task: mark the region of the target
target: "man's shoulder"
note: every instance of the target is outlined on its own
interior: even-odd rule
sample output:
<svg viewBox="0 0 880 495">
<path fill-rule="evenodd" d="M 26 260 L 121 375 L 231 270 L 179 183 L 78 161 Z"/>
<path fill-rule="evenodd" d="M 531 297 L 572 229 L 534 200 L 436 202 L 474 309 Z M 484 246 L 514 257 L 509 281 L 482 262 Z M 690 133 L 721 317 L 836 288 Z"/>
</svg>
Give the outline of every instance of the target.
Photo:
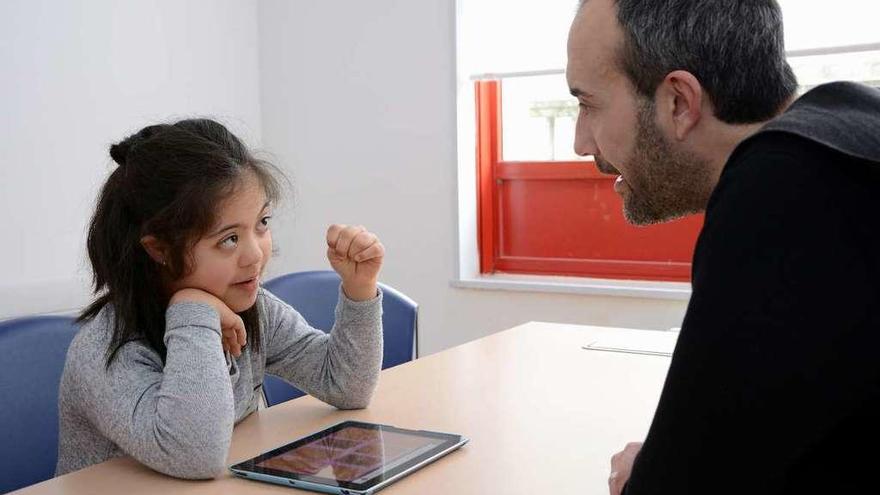
<svg viewBox="0 0 880 495">
<path fill-rule="evenodd" d="M 850 157 L 841 154 L 823 144 L 799 135 L 781 132 L 766 132 L 749 139 L 736 149 L 729 159 L 723 170 L 718 187 L 724 189 L 730 182 L 743 181 L 770 181 L 821 180 L 821 176 L 827 173 L 833 174 L 836 168 L 831 165 L 841 161 L 849 161 Z"/>
<path fill-rule="evenodd" d="M 737 147 L 725 166 L 719 181 L 719 188 L 732 181 L 778 181 L 792 185 L 799 184 L 804 187 L 815 181 L 828 185 L 832 184 L 829 192 L 839 189 L 845 189 L 858 185 L 876 187 L 880 178 L 880 163 L 842 151 L 834 147 L 806 136 L 782 131 L 768 131 L 754 136 Z"/>
<path fill-rule="evenodd" d="M 859 217 L 876 206 L 876 199 L 880 193 L 880 165 L 839 151 L 807 137 L 781 132 L 767 132 L 753 138 L 738 148 L 725 167 L 707 206 L 707 224 L 716 223 L 720 217 L 733 218 L 748 222 L 751 227 L 760 222 L 779 232 L 821 222 L 825 219 L 839 221 L 841 217 Z"/>
<path fill-rule="evenodd" d="M 757 133 L 743 141 L 733 155 L 737 155 L 739 148 L 748 148 L 756 142 L 766 144 L 775 140 L 785 140 L 785 135 L 803 143 L 808 142 L 858 160 L 880 164 L 880 136 L 875 131 L 880 125 L 880 90 L 862 84 L 842 81 L 820 85 L 801 96 L 784 112 L 764 125 Z"/>
<path fill-rule="evenodd" d="M 807 92 L 796 101 L 781 115 L 764 126 L 761 132 L 785 132 L 799 135 L 822 144 L 843 154 L 871 161 L 880 164 L 880 136 L 875 131 L 880 124 L 880 92 L 877 88 L 854 82 L 840 81 L 818 86 Z"/>
</svg>

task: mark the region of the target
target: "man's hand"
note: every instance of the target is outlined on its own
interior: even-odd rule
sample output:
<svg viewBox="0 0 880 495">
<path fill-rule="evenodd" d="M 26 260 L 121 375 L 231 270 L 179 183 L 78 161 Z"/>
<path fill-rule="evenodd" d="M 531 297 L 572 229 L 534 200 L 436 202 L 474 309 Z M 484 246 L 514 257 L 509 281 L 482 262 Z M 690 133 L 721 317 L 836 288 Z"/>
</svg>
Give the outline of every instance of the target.
<svg viewBox="0 0 880 495">
<path fill-rule="evenodd" d="M 611 457 L 611 471 L 608 481 L 610 495 L 620 495 L 631 474 L 632 469 L 635 458 L 642 446 L 642 442 L 632 442 L 627 444 L 624 450 Z"/>
<path fill-rule="evenodd" d="M 334 224 L 328 228 L 326 240 L 328 247 L 327 256 L 332 268 L 341 276 L 343 289 L 347 297 L 355 301 L 363 301 L 375 298 L 377 293 L 377 278 L 384 258 L 385 250 L 378 237 L 361 226 L 351 226 Z"/>
<path fill-rule="evenodd" d="M 222 300 L 204 290 L 192 288 L 184 288 L 176 292 L 170 300 L 169 305 L 179 302 L 196 302 L 207 303 L 217 311 L 220 318 L 221 338 L 224 350 L 229 352 L 236 357 L 241 356 L 241 349 L 247 344 L 247 334 L 241 317 L 230 309 Z"/>
</svg>

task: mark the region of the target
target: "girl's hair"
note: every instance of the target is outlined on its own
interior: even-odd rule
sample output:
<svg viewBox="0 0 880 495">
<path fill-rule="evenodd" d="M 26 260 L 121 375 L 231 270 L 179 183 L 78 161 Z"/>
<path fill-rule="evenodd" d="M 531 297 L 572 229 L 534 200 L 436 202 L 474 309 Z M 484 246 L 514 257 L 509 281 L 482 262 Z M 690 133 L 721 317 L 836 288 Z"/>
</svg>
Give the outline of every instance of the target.
<svg viewBox="0 0 880 495">
<path fill-rule="evenodd" d="M 102 189 L 88 231 L 87 249 L 93 272 L 94 293 L 99 297 L 79 315 L 78 322 L 94 319 L 105 305 L 111 304 L 114 311 L 112 336 L 106 355 L 106 367 L 110 365 L 119 348 L 129 341 L 144 340 L 165 359 L 165 313 L 170 296 L 164 287 L 163 278 L 177 280 L 192 270 L 191 248 L 214 224 L 217 205 L 238 186 L 247 174 L 254 174 L 264 189 L 268 201 L 275 205 L 280 197 L 282 173 L 272 164 L 255 158 L 241 141 L 220 123 L 207 119 L 189 119 L 174 123 L 149 126 L 109 148 L 110 155 L 118 166 L 110 175 Z M 255 304 L 240 314 L 247 329 L 249 343 L 256 352 L 260 347 L 259 305 Z M 168 254 L 163 266 L 156 263 L 141 245 L 141 238 L 149 234 L 168 246 Z"/>
</svg>

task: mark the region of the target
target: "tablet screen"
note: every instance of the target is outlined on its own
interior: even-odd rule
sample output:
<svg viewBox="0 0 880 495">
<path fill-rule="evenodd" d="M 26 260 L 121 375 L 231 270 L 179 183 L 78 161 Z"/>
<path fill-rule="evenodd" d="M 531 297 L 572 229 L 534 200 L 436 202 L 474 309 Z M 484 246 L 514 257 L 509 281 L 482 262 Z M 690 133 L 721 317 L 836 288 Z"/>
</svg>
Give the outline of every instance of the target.
<svg viewBox="0 0 880 495">
<path fill-rule="evenodd" d="M 239 470 L 360 490 L 367 489 L 463 442 L 461 436 L 443 433 L 408 430 L 389 426 L 349 421 L 334 426 L 310 436 L 296 441 L 233 467 L 234 471 Z"/>
<path fill-rule="evenodd" d="M 443 444 L 443 439 L 424 437 L 377 429 L 349 426 L 307 443 L 276 456 L 257 463 L 256 466 L 305 475 L 317 476 L 346 482 L 363 483 L 373 477 L 417 457 L 421 454 Z"/>
</svg>

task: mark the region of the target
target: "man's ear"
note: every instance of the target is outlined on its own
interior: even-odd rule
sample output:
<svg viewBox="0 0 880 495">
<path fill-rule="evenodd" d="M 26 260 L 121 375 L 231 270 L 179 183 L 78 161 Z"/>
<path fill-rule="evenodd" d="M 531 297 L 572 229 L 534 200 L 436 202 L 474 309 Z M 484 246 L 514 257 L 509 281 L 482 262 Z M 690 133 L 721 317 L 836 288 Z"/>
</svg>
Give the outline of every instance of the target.
<svg viewBox="0 0 880 495">
<path fill-rule="evenodd" d="M 661 112 L 657 117 L 678 141 L 683 141 L 702 118 L 704 93 L 701 85 L 694 75 L 684 70 L 677 70 L 668 73 L 659 86 L 656 93 L 657 111 Z"/>
<path fill-rule="evenodd" d="M 167 259 L 168 249 L 166 244 L 151 235 L 146 235 L 139 240 L 141 244 L 151 259 L 162 265 L 167 265 Z"/>
</svg>

